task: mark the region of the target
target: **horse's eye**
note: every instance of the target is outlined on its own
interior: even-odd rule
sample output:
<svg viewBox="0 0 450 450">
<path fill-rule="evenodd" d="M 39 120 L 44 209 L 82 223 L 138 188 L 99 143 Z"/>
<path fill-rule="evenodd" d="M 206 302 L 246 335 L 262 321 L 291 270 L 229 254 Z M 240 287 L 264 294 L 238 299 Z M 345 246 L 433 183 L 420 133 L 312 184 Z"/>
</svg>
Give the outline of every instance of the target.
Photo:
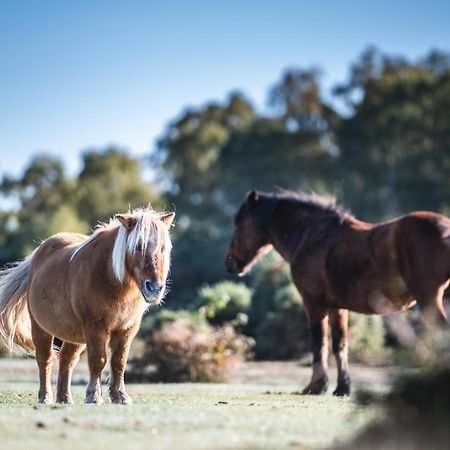
<svg viewBox="0 0 450 450">
<path fill-rule="evenodd" d="M 136 246 L 136 251 L 138 252 L 142 252 L 143 247 L 141 242 L 139 242 Z"/>
</svg>

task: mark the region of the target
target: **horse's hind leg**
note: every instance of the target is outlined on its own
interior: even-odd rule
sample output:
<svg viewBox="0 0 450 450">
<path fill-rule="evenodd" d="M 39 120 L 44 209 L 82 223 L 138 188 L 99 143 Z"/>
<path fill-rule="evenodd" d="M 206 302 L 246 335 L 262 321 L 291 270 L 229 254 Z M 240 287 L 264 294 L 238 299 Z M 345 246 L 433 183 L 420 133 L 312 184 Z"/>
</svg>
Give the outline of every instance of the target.
<svg viewBox="0 0 450 450">
<path fill-rule="evenodd" d="M 95 327 L 91 327 L 86 330 L 86 339 L 88 358 L 88 362 L 90 374 L 90 379 L 87 387 L 85 403 L 103 404 L 101 388 L 101 374 L 106 362 L 106 345 L 109 337 L 105 330 L 100 325 L 96 324 Z"/>
<path fill-rule="evenodd" d="M 53 336 L 48 333 L 41 328 L 39 326 L 32 318 L 31 320 L 31 328 L 33 341 L 36 349 L 36 360 L 38 365 L 40 386 L 38 396 L 38 402 L 46 404 L 53 402 L 53 396 L 51 386 L 51 369 L 53 354 Z"/>
<path fill-rule="evenodd" d="M 138 325 L 135 329 L 127 330 L 123 332 L 114 334 L 111 338 L 110 345 L 112 351 L 111 362 L 111 373 L 109 393 L 112 403 L 121 404 L 131 404 L 132 400 L 125 390 L 124 375 L 130 347 L 138 328 Z"/>
<path fill-rule="evenodd" d="M 80 355 L 86 345 L 79 344 L 75 344 L 64 342 L 59 353 L 59 369 L 57 387 L 56 403 L 61 403 L 72 404 L 73 402 L 71 391 L 71 382 L 73 370 L 79 360 Z"/>
<path fill-rule="evenodd" d="M 332 330 L 332 347 L 336 360 L 338 371 L 338 378 L 337 387 L 333 394 L 337 396 L 350 395 L 350 378 L 348 370 L 348 311 L 344 309 L 339 309 L 337 310 L 330 310 L 329 314 L 330 316 L 330 322 Z"/>
<path fill-rule="evenodd" d="M 444 292 L 447 285 L 443 285 L 436 289 L 427 289 L 419 290 L 415 295 L 418 304 L 422 312 L 426 325 L 431 326 L 448 325 L 448 320 L 443 301 Z"/>
</svg>

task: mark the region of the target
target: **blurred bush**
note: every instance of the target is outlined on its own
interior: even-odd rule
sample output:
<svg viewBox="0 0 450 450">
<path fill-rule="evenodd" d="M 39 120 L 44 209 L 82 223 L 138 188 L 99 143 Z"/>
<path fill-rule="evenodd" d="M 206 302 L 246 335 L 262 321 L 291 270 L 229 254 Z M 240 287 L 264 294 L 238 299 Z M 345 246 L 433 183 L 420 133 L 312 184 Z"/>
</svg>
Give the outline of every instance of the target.
<svg viewBox="0 0 450 450">
<path fill-rule="evenodd" d="M 291 281 L 289 267 L 277 253 L 273 252 L 264 258 L 253 270 L 251 284 L 254 292 L 251 307 L 249 311 L 249 321 L 248 326 L 244 328 L 245 333 L 255 338 L 255 345 L 254 352 L 257 359 L 281 360 L 299 358 L 305 355 L 309 350 L 309 328 L 305 311 L 299 293 Z"/>
<path fill-rule="evenodd" d="M 391 355 L 390 350 L 386 348 L 386 330 L 382 316 L 378 315 L 367 315 L 354 313 L 350 313 L 349 318 L 349 357 L 352 362 L 359 362 L 367 364 L 379 364 L 386 363 L 389 359 Z"/>
<path fill-rule="evenodd" d="M 199 299 L 198 304 L 200 311 L 211 324 L 216 325 L 220 325 L 229 322 L 236 326 L 246 325 L 248 321 L 248 312 L 250 308 L 252 300 L 252 290 L 243 283 L 237 283 L 229 281 L 224 281 L 211 285 L 206 285 L 200 288 L 198 292 Z"/>
<path fill-rule="evenodd" d="M 367 404 L 377 404 L 382 407 L 382 414 L 357 436 L 353 442 L 344 444 L 340 449 L 421 449 L 425 448 L 436 449 L 450 449 L 450 335 L 449 331 L 435 330 L 431 333 L 429 329 L 417 341 L 415 347 L 411 349 L 411 356 L 420 368 L 413 371 L 407 370 L 400 374 L 387 394 L 381 394 L 376 392 L 362 391 L 357 392 L 357 398 L 360 403 Z"/>
<path fill-rule="evenodd" d="M 253 343 L 251 338 L 241 335 L 230 325 L 215 327 L 210 326 L 200 314 L 184 312 L 164 312 L 145 322 L 141 336 L 145 345 L 142 356 L 131 361 L 131 368 L 126 377 L 131 380 L 142 381 L 185 382 L 214 382 L 225 381 L 237 366 L 238 362 L 246 358 Z"/>
</svg>

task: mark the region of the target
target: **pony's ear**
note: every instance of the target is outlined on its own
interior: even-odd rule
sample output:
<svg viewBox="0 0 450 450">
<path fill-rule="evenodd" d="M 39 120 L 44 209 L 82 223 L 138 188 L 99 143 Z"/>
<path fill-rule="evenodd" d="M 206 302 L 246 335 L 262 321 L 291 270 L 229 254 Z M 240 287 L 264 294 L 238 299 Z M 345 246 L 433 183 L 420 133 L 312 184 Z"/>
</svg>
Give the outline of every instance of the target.
<svg viewBox="0 0 450 450">
<path fill-rule="evenodd" d="M 250 206 L 255 206 L 259 199 L 259 195 L 257 191 L 255 190 L 250 191 L 247 196 L 247 201 Z"/>
<path fill-rule="evenodd" d="M 166 226 L 170 228 L 172 224 L 175 217 L 175 213 L 173 212 L 168 212 L 164 213 L 161 213 L 160 218 L 165 224 Z"/>
<path fill-rule="evenodd" d="M 128 231 L 132 229 L 136 222 L 134 217 L 130 214 L 116 214 L 116 216 L 115 216 L 119 221 L 125 228 Z"/>
</svg>

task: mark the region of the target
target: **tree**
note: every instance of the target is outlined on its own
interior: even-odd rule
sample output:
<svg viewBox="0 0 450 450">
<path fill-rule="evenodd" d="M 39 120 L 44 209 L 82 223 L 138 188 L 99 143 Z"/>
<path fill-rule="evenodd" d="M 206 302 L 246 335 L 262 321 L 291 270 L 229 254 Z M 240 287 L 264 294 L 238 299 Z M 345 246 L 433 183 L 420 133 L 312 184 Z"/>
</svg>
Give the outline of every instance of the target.
<svg viewBox="0 0 450 450">
<path fill-rule="evenodd" d="M 39 243 L 50 235 L 60 231 L 86 232 L 88 228 L 87 224 L 78 217 L 74 208 L 74 200 L 76 188 L 73 182 L 66 177 L 62 163 L 57 159 L 47 156 L 36 156 L 25 170 L 22 176 L 15 178 L 4 176 L 0 186 L 0 193 L 17 207 L 2 212 L 3 217 L 0 233 L 0 239 L 3 243 L 0 253 L 0 264 L 5 262 L 23 257 L 35 248 Z"/>
<path fill-rule="evenodd" d="M 336 93 L 348 99 L 359 97 L 359 101 L 349 102 L 352 106 L 352 115 L 342 122 L 337 134 L 340 151 L 341 184 L 345 199 L 358 213 L 369 219 L 378 219 L 415 209 L 428 209 L 444 212 L 449 211 L 450 187 L 448 175 L 450 167 L 450 61 L 449 55 L 432 52 L 427 57 L 415 64 L 400 58 L 391 58 L 371 49 L 363 53 L 358 63 L 354 65 L 347 85 L 340 86 Z"/>
<path fill-rule="evenodd" d="M 76 204 L 78 215 L 93 227 L 99 221 L 104 221 L 117 212 L 123 212 L 130 208 L 151 204 L 155 208 L 160 208 L 162 204 L 159 195 L 142 179 L 140 161 L 131 157 L 125 152 L 113 147 L 109 147 L 102 151 L 92 150 L 83 153 L 83 167 L 76 180 L 78 190 Z"/>
</svg>

